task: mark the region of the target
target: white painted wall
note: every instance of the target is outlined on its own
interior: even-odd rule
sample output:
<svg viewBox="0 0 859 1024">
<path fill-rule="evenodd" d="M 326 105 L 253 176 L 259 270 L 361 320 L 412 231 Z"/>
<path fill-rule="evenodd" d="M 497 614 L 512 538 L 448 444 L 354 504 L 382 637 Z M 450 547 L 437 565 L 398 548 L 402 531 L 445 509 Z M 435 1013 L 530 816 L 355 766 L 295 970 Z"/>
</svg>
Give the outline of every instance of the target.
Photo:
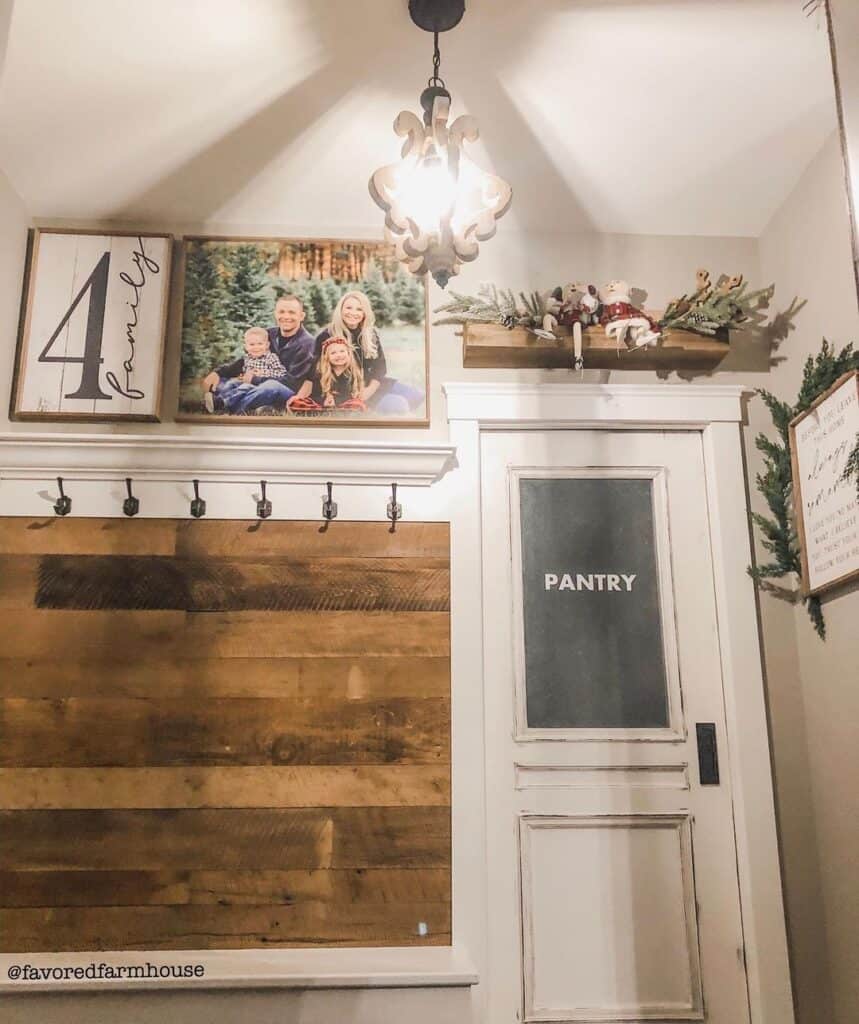
<svg viewBox="0 0 859 1024">
<path fill-rule="evenodd" d="M 24 272 L 28 228 L 30 224 L 30 218 L 22 200 L 15 191 L 0 166 L 0 268 L 0 430 L 7 429 L 10 395 Z M 0 21 L 0 54 L 2 54 L 2 21 Z"/>
<path fill-rule="evenodd" d="M 859 620 L 859 589 L 854 585 L 823 600 L 828 640 L 819 641 L 802 607 L 792 609 L 767 594 L 761 600 L 789 920 L 801 1024 L 815 1024 L 819 1021 L 850 1024 L 859 1017 L 859 973 L 856 969 L 856 945 L 859 934 L 859 792 L 855 786 L 856 752 L 859 742 L 859 650 L 855 626 Z M 837 137 L 833 136 L 767 227 L 759 243 L 763 276 L 809 300 L 798 316 L 788 359 L 773 369 L 767 387 L 783 399 L 795 402 L 805 357 L 818 352 L 824 335 L 836 346 L 859 341 L 859 313 L 851 265 L 851 242 L 842 159 Z M 749 438 L 759 428 L 774 433 L 761 401 L 751 405 Z M 757 452 L 750 452 L 750 477 L 761 465 Z M 757 493 L 752 494 L 753 508 L 765 511 Z M 790 619 L 794 619 L 795 639 L 791 636 Z"/>
<path fill-rule="evenodd" d="M 744 273 L 753 284 L 761 282 L 756 240 L 749 238 L 580 234 L 570 235 L 516 230 L 515 221 L 502 221 L 496 238 L 484 244 L 479 259 L 451 282 L 450 289 L 473 294 L 484 280 L 520 290 L 547 289 L 570 280 L 588 279 L 599 285 L 619 275 L 648 292 L 647 306 L 663 309 L 670 298 L 694 287 L 694 272 L 700 265 L 710 268 L 715 279 L 721 272 Z M 461 341 L 453 326 L 432 329 L 430 378 L 431 386 L 431 425 L 429 430 L 406 429 L 385 431 L 389 440 L 445 441 L 448 434 L 441 386 L 444 381 L 477 379 L 567 380 L 568 371 L 465 370 L 462 366 Z M 163 399 L 163 423 L 136 425 L 94 424 L 87 428 L 96 432 L 187 433 L 210 437 L 219 429 L 203 425 L 170 423 L 178 385 L 180 283 L 175 274 L 166 354 Z M 157 229 L 180 234 L 222 234 L 251 237 L 260 233 L 260 226 L 223 221 L 190 223 L 158 222 Z M 739 337 L 734 352 L 725 359 L 726 369 L 738 364 L 764 376 L 768 367 L 767 344 L 761 339 L 746 341 Z M 23 273 L 27 221 L 17 218 L 1 243 L 13 270 Z M 0 311 L 0 333 L 4 350 L 13 348 L 20 300 L 12 283 L 8 302 Z M 57 424 L 8 422 L 8 400 L 0 408 L 0 430 L 52 432 Z M 303 427 L 273 428 L 263 428 L 269 436 L 319 437 L 319 429 Z M 73 222 L 42 217 L 34 220 L 40 226 L 110 227 L 110 222 Z M 656 381 L 656 374 L 624 371 L 610 374 L 613 382 Z M 275 237 L 300 237 L 301 231 L 293 225 L 274 223 L 264 231 Z M 345 428 L 342 435 L 357 439 L 378 438 L 376 428 Z M 446 301 L 446 293 L 430 282 L 430 306 L 433 310 Z M 773 309 L 783 309 L 791 298 L 779 288 Z M 585 372 L 584 381 L 607 380 L 605 372 Z M 141 222 L 122 222 L 125 228 L 141 229 Z M 231 437 L 243 426 L 230 426 L 226 431 Z M 253 435 L 259 436 L 260 427 L 252 426 Z"/>
</svg>

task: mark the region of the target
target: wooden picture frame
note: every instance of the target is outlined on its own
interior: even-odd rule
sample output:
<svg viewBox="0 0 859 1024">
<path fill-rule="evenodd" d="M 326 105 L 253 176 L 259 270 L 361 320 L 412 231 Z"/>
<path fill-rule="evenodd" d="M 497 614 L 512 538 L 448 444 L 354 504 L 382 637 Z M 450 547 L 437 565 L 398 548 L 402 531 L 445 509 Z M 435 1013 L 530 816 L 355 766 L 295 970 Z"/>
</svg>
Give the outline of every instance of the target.
<svg viewBox="0 0 859 1024">
<path fill-rule="evenodd" d="M 104 230 L 77 230 L 38 228 L 30 233 L 22 309 L 10 407 L 10 419 L 77 422 L 158 421 L 160 417 L 162 369 L 166 332 L 173 236 L 168 234 Z"/>
<path fill-rule="evenodd" d="M 429 313 L 427 280 L 409 274 L 397 260 L 393 244 L 377 240 L 207 236 L 194 235 L 182 239 L 180 273 L 182 293 L 180 377 L 176 420 L 222 425 L 429 427 Z M 319 372 L 323 332 L 330 327 L 346 293 L 360 293 L 375 323 L 375 334 L 384 372 L 379 376 L 379 363 L 362 351 L 357 334 L 353 336 L 350 369 L 357 366 L 365 383 L 381 381 L 370 396 L 344 384 L 336 406 L 299 411 L 285 406 L 305 381 L 320 404 L 322 395 Z M 246 369 L 246 332 L 251 329 L 269 334 L 267 352 L 285 360 L 284 377 L 258 375 Z M 281 324 L 275 315 L 278 304 L 298 296 L 300 303 L 298 328 Z M 306 349 L 303 360 L 294 358 L 294 347 L 300 334 Z M 341 409 L 340 404 L 347 392 L 361 401 Z"/>
<path fill-rule="evenodd" d="M 854 480 L 843 480 L 842 474 L 848 457 L 859 437 L 859 372 L 855 370 L 843 375 L 804 412 L 793 419 L 789 425 L 794 505 L 802 568 L 802 593 L 806 596 L 819 594 L 859 578 L 859 504 Z"/>
</svg>

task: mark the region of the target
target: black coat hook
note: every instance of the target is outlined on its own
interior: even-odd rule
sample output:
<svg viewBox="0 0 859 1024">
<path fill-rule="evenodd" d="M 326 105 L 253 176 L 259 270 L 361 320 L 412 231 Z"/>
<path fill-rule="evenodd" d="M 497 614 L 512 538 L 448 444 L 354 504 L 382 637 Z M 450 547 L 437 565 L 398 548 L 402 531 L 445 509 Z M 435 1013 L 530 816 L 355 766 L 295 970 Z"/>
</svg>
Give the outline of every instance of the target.
<svg viewBox="0 0 859 1024">
<path fill-rule="evenodd" d="M 199 493 L 199 480 L 196 479 L 192 481 L 195 496 L 190 505 L 190 513 L 193 518 L 200 518 L 206 515 L 206 501 L 200 498 Z"/>
<path fill-rule="evenodd" d="M 338 504 L 332 500 L 332 495 L 333 485 L 330 481 L 326 483 L 327 491 L 327 499 L 324 499 L 322 505 L 322 516 L 326 521 L 330 521 L 336 518 L 338 514 Z"/>
<path fill-rule="evenodd" d="M 123 511 L 126 516 L 132 517 L 139 512 L 140 504 L 139 500 L 132 493 L 132 478 L 126 478 L 127 497 L 122 504 Z"/>
<path fill-rule="evenodd" d="M 395 481 L 392 485 L 391 501 L 387 504 L 387 517 L 391 522 L 390 533 L 394 533 L 396 529 L 396 522 L 402 518 L 402 505 L 397 502 L 397 485 Z"/>
<path fill-rule="evenodd" d="M 271 516 L 272 512 L 272 505 L 271 501 L 266 499 L 266 480 L 260 481 L 261 493 L 261 497 L 257 502 L 256 508 L 257 512 L 257 516 L 261 519 L 265 519 Z"/>
<path fill-rule="evenodd" d="M 56 515 L 61 516 L 66 516 L 71 512 L 72 504 L 72 499 L 64 494 L 62 477 L 57 477 L 57 480 L 60 496 L 53 506 Z"/>
</svg>

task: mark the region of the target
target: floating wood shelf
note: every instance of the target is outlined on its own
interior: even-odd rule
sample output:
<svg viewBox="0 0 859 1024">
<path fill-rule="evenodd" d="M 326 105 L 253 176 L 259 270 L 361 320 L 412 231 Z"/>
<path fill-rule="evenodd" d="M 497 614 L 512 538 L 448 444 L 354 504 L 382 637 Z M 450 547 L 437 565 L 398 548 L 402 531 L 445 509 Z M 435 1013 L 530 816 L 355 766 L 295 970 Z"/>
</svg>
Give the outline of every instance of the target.
<svg viewBox="0 0 859 1024">
<path fill-rule="evenodd" d="M 664 331 L 657 346 L 637 349 L 618 348 L 614 339 L 607 337 L 603 327 L 595 326 L 583 331 L 583 354 L 586 369 L 636 370 L 713 370 L 730 351 L 727 331 L 715 337 L 708 337 L 684 330 L 668 329 Z M 460 333 L 463 339 L 463 365 L 467 368 L 571 368 L 573 356 L 572 331 L 560 328 L 558 341 L 540 338 L 522 328 L 507 329 L 498 324 L 464 324 Z"/>
</svg>

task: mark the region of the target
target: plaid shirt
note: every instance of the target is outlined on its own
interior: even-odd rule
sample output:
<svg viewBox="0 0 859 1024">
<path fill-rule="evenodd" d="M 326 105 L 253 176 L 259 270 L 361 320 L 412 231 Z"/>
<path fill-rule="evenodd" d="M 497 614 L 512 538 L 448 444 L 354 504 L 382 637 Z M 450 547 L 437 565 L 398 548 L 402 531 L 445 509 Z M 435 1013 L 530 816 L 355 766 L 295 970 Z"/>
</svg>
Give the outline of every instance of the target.
<svg viewBox="0 0 859 1024">
<path fill-rule="evenodd" d="M 263 356 L 255 357 L 245 356 L 243 360 L 243 373 L 251 372 L 254 376 L 267 377 L 281 377 L 285 372 L 284 366 L 279 359 L 273 352 L 270 351 Z"/>
</svg>

